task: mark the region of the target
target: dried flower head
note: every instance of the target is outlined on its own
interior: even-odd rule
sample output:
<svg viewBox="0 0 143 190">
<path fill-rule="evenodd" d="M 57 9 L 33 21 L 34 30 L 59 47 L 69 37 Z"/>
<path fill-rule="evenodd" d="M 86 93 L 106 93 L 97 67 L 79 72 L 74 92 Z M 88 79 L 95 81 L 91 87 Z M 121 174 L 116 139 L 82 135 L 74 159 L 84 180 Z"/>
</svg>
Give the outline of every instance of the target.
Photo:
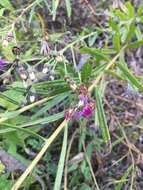
<svg viewBox="0 0 143 190">
<path fill-rule="evenodd" d="M 19 75 L 22 80 L 26 80 L 28 76 L 28 74 L 24 67 L 22 66 L 21 65 L 18 69 L 18 73 Z"/>
<path fill-rule="evenodd" d="M 13 54 L 17 55 L 21 55 L 20 54 L 23 50 L 23 49 L 17 46 L 14 46 L 12 49 Z"/>
<path fill-rule="evenodd" d="M 69 77 L 65 77 L 66 82 L 67 82 L 72 90 L 75 91 L 79 88 L 78 87 L 75 81 Z"/>
<path fill-rule="evenodd" d="M 44 55 L 44 56 L 48 56 L 50 52 L 50 48 L 47 41 L 45 40 L 42 41 L 41 49 L 40 53 Z"/>
<path fill-rule="evenodd" d="M 85 84 L 81 84 L 79 87 L 79 93 L 85 95 L 89 94 L 88 93 L 88 90 Z"/>
</svg>

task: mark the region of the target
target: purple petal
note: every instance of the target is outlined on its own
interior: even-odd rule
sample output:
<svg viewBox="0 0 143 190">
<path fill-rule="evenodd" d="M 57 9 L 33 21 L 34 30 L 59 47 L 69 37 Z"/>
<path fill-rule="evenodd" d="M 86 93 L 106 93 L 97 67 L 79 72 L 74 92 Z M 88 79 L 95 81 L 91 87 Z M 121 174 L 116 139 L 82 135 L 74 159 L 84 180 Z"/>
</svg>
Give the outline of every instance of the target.
<svg viewBox="0 0 143 190">
<path fill-rule="evenodd" d="M 90 117 L 93 113 L 92 107 L 90 105 L 86 105 L 83 109 L 82 114 L 84 117 Z"/>
<path fill-rule="evenodd" d="M 0 60 L 0 70 L 1 70 L 6 66 L 7 62 L 5 60 L 1 59 Z"/>
<path fill-rule="evenodd" d="M 82 116 L 82 111 L 78 111 L 80 112 L 75 112 L 74 115 L 74 119 L 75 119 L 79 120 Z"/>
<path fill-rule="evenodd" d="M 79 100 L 84 103 L 82 104 L 85 105 L 88 103 L 88 97 L 84 95 L 79 95 Z"/>
</svg>

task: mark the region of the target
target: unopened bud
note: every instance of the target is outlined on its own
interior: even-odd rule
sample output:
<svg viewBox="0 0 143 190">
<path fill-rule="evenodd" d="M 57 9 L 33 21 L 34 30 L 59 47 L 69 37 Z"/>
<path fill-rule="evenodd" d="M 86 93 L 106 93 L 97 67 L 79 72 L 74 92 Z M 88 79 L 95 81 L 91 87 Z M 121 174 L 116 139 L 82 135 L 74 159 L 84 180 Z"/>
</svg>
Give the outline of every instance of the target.
<svg viewBox="0 0 143 190">
<path fill-rule="evenodd" d="M 30 97 L 29 98 L 31 103 L 33 103 L 35 101 L 36 97 L 34 95 L 30 95 Z"/>
<path fill-rule="evenodd" d="M 63 61 L 63 57 L 60 55 L 59 55 L 55 58 L 56 62 L 62 62 Z"/>
<path fill-rule="evenodd" d="M 45 75 L 48 71 L 48 67 L 46 66 L 45 65 L 42 71 Z"/>
<path fill-rule="evenodd" d="M 4 41 L 3 39 L 2 45 L 5 49 L 8 45 L 10 43 L 5 39 Z"/>
<path fill-rule="evenodd" d="M 9 42 L 12 41 L 13 37 L 13 33 L 10 31 L 9 33 L 8 31 L 7 38 L 7 39 Z"/>
<path fill-rule="evenodd" d="M 26 80 L 28 76 L 27 77 L 27 73 L 24 67 L 20 67 L 18 73 L 19 71 L 19 75 L 22 80 Z"/>
<path fill-rule="evenodd" d="M 34 72 L 30 72 L 29 74 L 29 78 L 32 80 L 35 80 L 36 78 Z"/>
<path fill-rule="evenodd" d="M 52 74 L 49 78 L 52 80 L 54 80 L 55 79 L 53 75 Z"/>
</svg>

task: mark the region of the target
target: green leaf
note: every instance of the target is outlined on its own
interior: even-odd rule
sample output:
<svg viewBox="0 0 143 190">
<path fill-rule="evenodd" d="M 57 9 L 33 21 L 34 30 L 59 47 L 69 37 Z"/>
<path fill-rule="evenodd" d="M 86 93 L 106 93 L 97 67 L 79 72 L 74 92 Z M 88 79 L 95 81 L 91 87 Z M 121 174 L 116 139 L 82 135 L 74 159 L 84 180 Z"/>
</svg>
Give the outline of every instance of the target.
<svg viewBox="0 0 143 190">
<path fill-rule="evenodd" d="M 143 39 L 142 34 L 142 33 L 141 29 L 137 26 L 135 32 L 137 39 L 138 40 L 142 40 Z"/>
<path fill-rule="evenodd" d="M 35 10 L 35 6 L 33 6 L 29 14 L 29 20 L 28 21 L 30 26 L 32 21 L 32 20 L 35 15 L 36 11 Z"/>
<path fill-rule="evenodd" d="M 58 164 L 58 168 L 57 172 L 54 186 L 54 190 L 60 190 L 61 188 L 61 183 L 63 174 L 64 166 L 65 159 L 67 146 L 67 142 L 68 130 L 68 126 L 65 126 L 64 135 L 63 141 L 62 148 L 60 156 L 60 159 Z"/>
<path fill-rule="evenodd" d="M 84 182 L 80 188 L 80 190 L 93 190 L 86 184 Z"/>
<path fill-rule="evenodd" d="M 0 5 L 5 8 L 10 10 L 13 11 L 14 9 L 12 5 L 9 0 L 0 0 Z"/>
<path fill-rule="evenodd" d="M 53 42 L 55 42 L 59 40 L 63 35 L 64 37 L 64 33 L 59 33 L 61 32 L 57 33 L 55 32 L 51 34 L 49 34 L 49 40 Z"/>
<path fill-rule="evenodd" d="M 35 119 L 26 123 L 22 124 L 21 127 L 25 127 L 39 124 L 43 125 L 46 124 L 56 121 L 64 117 L 65 111 L 61 112 L 60 112 L 56 114 L 50 116 L 35 120 Z"/>
<path fill-rule="evenodd" d="M 137 48 L 141 46 L 143 46 L 143 40 L 138 40 L 140 41 L 135 41 L 129 44 L 128 44 L 127 48 Z"/>
<path fill-rule="evenodd" d="M 126 183 L 126 180 L 128 176 L 133 168 L 132 164 L 125 172 L 123 176 L 121 177 L 121 181 L 115 188 L 115 190 L 122 190 L 123 185 Z"/>
<path fill-rule="evenodd" d="M 87 80 L 90 76 L 92 71 L 92 67 L 91 63 L 88 63 L 84 64 L 84 65 L 81 71 L 81 75 L 82 81 L 87 81 Z"/>
<path fill-rule="evenodd" d="M 96 58 L 100 58 L 98 59 L 109 61 L 109 59 L 107 55 L 110 53 L 108 52 L 110 51 L 104 50 L 100 50 L 95 48 L 83 47 L 85 48 L 81 48 L 80 51 L 81 53 L 85 53 L 90 54 L 96 57 Z M 110 50 L 112 51 L 109 52 L 114 53 L 115 51 Z"/>
<path fill-rule="evenodd" d="M 120 42 L 120 33 L 118 32 L 116 32 L 115 35 L 114 35 L 112 40 L 114 47 L 117 51 L 118 52 L 119 52 L 121 47 Z"/>
<path fill-rule="evenodd" d="M 2 52 L 5 57 L 8 61 L 13 61 L 15 59 L 15 55 L 12 53 L 11 48 L 10 46 L 6 46 L 8 47 L 3 47 L 2 50 Z"/>
<path fill-rule="evenodd" d="M 120 20 L 124 20 L 125 15 L 124 12 L 118 9 L 116 11 L 115 9 L 115 14 Z M 124 5 L 124 7 L 125 7 L 125 6 Z"/>
<path fill-rule="evenodd" d="M 141 16 L 143 13 L 143 6 L 142 5 L 140 6 L 139 7 L 137 11 L 139 16 Z"/>
<path fill-rule="evenodd" d="M 7 130 L 4 129 L 0 129 L 0 134 L 4 134 L 7 133 L 12 132 L 12 133 L 13 135 L 14 133 L 13 132 L 15 131 L 21 131 L 30 135 L 32 135 L 39 138 L 43 140 L 44 138 L 38 134 L 29 129 L 24 128 L 16 126 L 11 124 L 5 123 L 3 123 L 2 126 L 7 128 L 5 129 Z M 9 129 L 15 129 L 13 130 L 8 130 Z M 11 133 L 10 134 L 11 135 Z"/>
<path fill-rule="evenodd" d="M 135 21 L 133 20 L 130 25 L 129 28 L 125 41 L 126 44 L 129 42 L 134 34 L 136 28 L 135 25 Z"/>
<path fill-rule="evenodd" d="M 65 0 L 67 11 L 68 17 L 72 16 L 71 15 L 71 0 Z"/>
<path fill-rule="evenodd" d="M 112 19 L 114 18 L 110 18 L 109 22 L 109 26 L 113 29 L 111 30 L 118 32 L 119 30 L 118 24 Z"/>
<path fill-rule="evenodd" d="M 55 21 L 57 9 L 59 5 L 60 0 L 52 0 L 52 11 L 53 17 L 53 21 Z"/>
<path fill-rule="evenodd" d="M 110 141 L 110 135 L 109 130 L 107 124 L 106 117 L 104 111 L 103 105 L 102 102 L 101 95 L 99 95 L 99 91 L 97 87 L 95 90 L 96 97 L 97 111 L 98 116 L 99 126 L 101 130 L 102 136 L 106 144 L 107 143 Z"/>
<path fill-rule="evenodd" d="M 19 107 L 19 105 L 22 101 L 24 97 L 23 97 L 22 93 L 18 92 L 14 90 L 8 90 L 3 93 L 0 93 L 0 105 L 8 109 L 9 110 L 13 110 Z"/>
<path fill-rule="evenodd" d="M 93 46 L 98 36 L 98 32 L 96 33 L 95 34 L 95 35 L 89 37 L 88 39 L 88 43 L 89 47 Z"/>
<path fill-rule="evenodd" d="M 129 19 L 130 18 L 134 18 L 135 17 L 135 13 L 134 8 L 130 2 L 126 2 L 128 3 L 125 3 L 125 5 L 128 10 Z"/>
<path fill-rule="evenodd" d="M 25 127 L 32 126 L 40 124 L 44 124 L 42 125 L 46 124 L 56 121 L 64 117 L 64 113 L 66 112 L 60 112 L 58 113 L 53 115 L 40 119 L 36 120 L 21 124 L 22 125 L 17 125 L 15 129 L 13 126 L 13 128 L 11 127 L 12 128 L 8 127 L 10 128 L 7 127 L 6 129 L 2 129 L 0 130 L 0 134 L 4 133 L 13 132 L 11 131 L 16 131 L 16 128 L 24 128 Z M 0 124 L 1 126 L 4 124 Z M 17 113 L 16 110 L 15 113 Z"/>
<path fill-rule="evenodd" d="M 6 8 L 1 8 L 0 11 L 0 17 L 3 16 L 5 9 Z"/>
<path fill-rule="evenodd" d="M 69 96 L 70 93 L 62 93 L 60 94 L 56 97 L 51 100 L 52 101 L 47 102 L 45 106 L 44 106 L 37 112 L 32 116 L 32 119 L 35 119 L 40 116 L 44 114 L 43 113 L 47 112 L 47 111 L 56 105 L 63 100 L 68 96 Z"/>
<path fill-rule="evenodd" d="M 20 133 L 14 132 L 11 134 L 12 133 L 7 133 L 3 135 L 6 140 L 6 142 L 9 146 L 9 151 L 13 152 L 17 152 L 16 151 L 18 145 L 24 147 L 24 142 L 22 138 L 19 134 Z"/>
<path fill-rule="evenodd" d="M 119 67 L 119 68 L 123 73 L 127 80 L 131 82 L 130 83 L 134 86 L 135 86 L 141 91 L 143 91 L 143 85 L 141 84 L 140 83 L 137 79 L 129 70 L 129 69 L 120 63 L 119 62 L 117 66 Z"/>
</svg>

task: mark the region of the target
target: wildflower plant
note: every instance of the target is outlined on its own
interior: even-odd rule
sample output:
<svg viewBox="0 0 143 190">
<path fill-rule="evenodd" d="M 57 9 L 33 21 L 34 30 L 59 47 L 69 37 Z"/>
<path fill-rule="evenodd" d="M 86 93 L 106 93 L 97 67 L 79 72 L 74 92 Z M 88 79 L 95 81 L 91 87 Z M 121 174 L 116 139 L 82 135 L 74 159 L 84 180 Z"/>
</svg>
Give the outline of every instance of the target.
<svg viewBox="0 0 143 190">
<path fill-rule="evenodd" d="M 108 84 L 112 78 L 120 80 L 127 85 L 130 84 L 132 88 L 140 93 L 143 92 L 142 77 L 133 74 L 131 66 L 127 62 L 128 53 L 143 45 L 142 27 L 143 19 L 143 8 L 141 6 L 136 10 L 130 2 L 115 4 L 106 11 L 106 21 L 103 26 L 97 23 L 95 27 L 91 28 L 87 28 L 80 32 L 67 42 L 65 40 L 67 33 L 66 28 L 64 33 L 53 33 L 46 28 L 45 20 L 38 11 L 42 8 L 46 7 L 54 22 L 55 22 L 60 1 L 52 1 L 52 5 L 46 1 L 42 0 L 34 1 L 26 6 L 22 10 L 15 6 L 8 0 L 0 1 L 0 15 L 1 19 L 0 28 L 1 41 L 0 78 L 0 128 L 1 144 L 0 148 L 6 151 L 6 158 L 10 154 L 15 160 L 19 160 L 26 168 L 18 178 L 9 182 L 9 176 L 4 175 L 4 181 L 7 180 L 12 190 L 17 190 L 24 184 L 25 188 L 29 188 L 24 181 L 27 180 L 32 186 L 36 180 L 43 189 L 45 184 L 44 175 L 46 175 L 48 183 L 52 185 L 52 189 L 57 190 L 64 186 L 64 189 L 79 189 L 79 184 L 81 180 L 81 189 L 101 189 L 105 184 L 96 178 L 100 172 L 93 169 L 92 158 L 96 156 L 98 168 L 102 165 L 102 160 L 112 152 L 112 148 L 122 142 L 129 148 L 129 154 L 133 160 L 127 170 L 117 182 L 113 183 L 115 189 L 122 189 L 131 171 L 135 170 L 132 150 L 139 154 L 141 153 L 129 143 L 126 133 L 122 127 L 112 108 L 106 100 L 105 94 Z M 68 17 L 70 17 L 72 13 L 71 1 L 65 0 Z M 123 136 L 119 138 L 117 134 L 112 130 L 113 125 L 118 125 L 118 129 Z M 70 165 L 70 154 L 75 156 L 74 163 Z M 74 139 L 77 146 L 74 150 L 71 149 Z M 27 179 L 29 174 L 32 174 L 32 180 Z M 94 123 L 92 132 L 90 122 Z M 73 172 L 75 172 L 77 179 L 72 176 Z M 43 160 L 44 164 L 39 164 L 39 160 Z M 112 140 L 117 137 L 117 139 L 112 145 Z M 4 83 L 5 79 L 9 79 L 8 83 Z M 64 136 L 59 136 L 64 130 Z M 52 182 L 49 182 L 49 176 L 51 176 Z M 105 16 L 105 12 L 103 10 L 102 16 Z M 0 154 L 1 160 L 4 154 Z M 53 163 L 57 165 L 54 169 Z M 110 113 L 109 112 L 106 107 L 109 107 Z M 13 168 L 12 173 L 16 172 Z M 98 43 L 102 40 L 102 44 Z"/>
</svg>

